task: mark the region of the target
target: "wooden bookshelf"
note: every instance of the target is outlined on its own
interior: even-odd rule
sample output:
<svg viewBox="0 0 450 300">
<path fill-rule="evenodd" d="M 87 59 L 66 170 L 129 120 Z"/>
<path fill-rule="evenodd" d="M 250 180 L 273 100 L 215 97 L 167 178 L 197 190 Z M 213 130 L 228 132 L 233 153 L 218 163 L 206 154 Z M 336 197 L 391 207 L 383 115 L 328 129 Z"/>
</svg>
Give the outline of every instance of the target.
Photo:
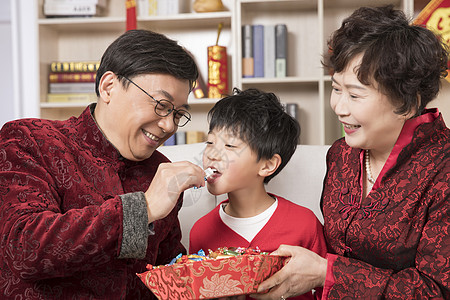
<svg viewBox="0 0 450 300">
<path fill-rule="evenodd" d="M 359 7 L 365 5 L 374 5 L 372 0 L 222 0 L 228 11 L 205 13 L 186 12 L 171 16 L 137 17 L 138 28 L 153 30 L 164 34 L 176 40 L 194 54 L 203 77 L 207 82 L 207 47 L 215 44 L 217 35 L 218 24 L 223 22 L 224 26 L 218 44 L 227 47 L 230 91 L 234 87 L 242 89 L 253 87 L 277 94 L 282 102 L 292 102 L 299 105 L 299 121 L 302 128 L 301 143 L 313 145 L 330 144 L 341 136 L 341 129 L 336 117 L 329 106 L 331 87 L 330 77 L 323 69 L 320 62 L 322 53 L 326 50 L 326 42 L 331 33 L 340 26 L 342 19 Z M 49 62 L 59 60 L 99 60 L 107 46 L 116 38 L 125 31 L 125 7 L 122 0 L 109 0 L 109 8 L 104 15 L 88 18 L 44 18 L 42 11 L 43 0 L 38 0 L 37 22 L 39 74 L 36 78 L 36 83 L 39 87 L 40 116 L 48 118 L 61 119 L 79 114 L 88 103 L 67 104 L 46 102 L 48 69 Z M 242 78 L 242 58 L 241 26 L 245 24 L 279 24 L 286 24 L 288 29 L 287 78 Z M 218 99 L 196 99 L 192 97 L 188 100 L 192 108 L 193 121 L 188 124 L 184 130 L 207 131 L 208 126 L 206 118 L 207 113 Z M 393 4 L 412 17 L 414 13 L 414 0 L 378 0 L 376 5 Z M 450 88 L 445 84 L 441 97 L 448 96 Z"/>
</svg>

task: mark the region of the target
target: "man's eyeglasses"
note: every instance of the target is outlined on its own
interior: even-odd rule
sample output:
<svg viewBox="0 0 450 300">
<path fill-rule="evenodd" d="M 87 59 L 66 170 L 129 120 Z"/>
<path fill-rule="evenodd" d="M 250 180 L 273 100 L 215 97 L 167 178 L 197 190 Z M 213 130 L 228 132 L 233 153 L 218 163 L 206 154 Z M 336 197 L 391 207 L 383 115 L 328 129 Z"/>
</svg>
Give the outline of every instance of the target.
<svg viewBox="0 0 450 300">
<path fill-rule="evenodd" d="M 123 77 L 139 89 L 156 102 L 154 109 L 156 114 L 161 117 L 165 117 L 173 113 L 173 118 L 174 124 L 178 126 L 178 127 L 182 127 L 186 125 L 191 120 L 191 116 L 189 112 L 185 110 L 181 109 L 175 109 L 173 103 L 165 99 L 157 100 L 143 89 L 127 77 L 123 76 Z"/>
</svg>

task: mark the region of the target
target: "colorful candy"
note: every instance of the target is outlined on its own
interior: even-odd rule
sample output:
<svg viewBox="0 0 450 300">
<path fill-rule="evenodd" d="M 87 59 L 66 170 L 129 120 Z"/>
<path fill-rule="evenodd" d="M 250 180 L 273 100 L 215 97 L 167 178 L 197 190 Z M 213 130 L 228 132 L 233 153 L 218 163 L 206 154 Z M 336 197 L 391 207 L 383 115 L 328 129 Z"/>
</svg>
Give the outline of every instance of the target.
<svg viewBox="0 0 450 300">
<path fill-rule="evenodd" d="M 186 263 L 190 261 L 200 261 L 210 259 L 218 259 L 227 258 L 235 256 L 247 254 L 248 255 L 265 254 L 269 254 L 266 252 L 262 252 L 258 247 L 254 248 L 234 247 L 221 247 L 214 251 L 209 248 L 207 256 L 203 250 L 199 250 L 199 252 L 195 254 L 184 255 L 180 253 L 168 264 L 166 266 L 174 265 L 175 264 Z M 153 266 L 153 268 L 157 268 L 162 266 Z"/>
</svg>

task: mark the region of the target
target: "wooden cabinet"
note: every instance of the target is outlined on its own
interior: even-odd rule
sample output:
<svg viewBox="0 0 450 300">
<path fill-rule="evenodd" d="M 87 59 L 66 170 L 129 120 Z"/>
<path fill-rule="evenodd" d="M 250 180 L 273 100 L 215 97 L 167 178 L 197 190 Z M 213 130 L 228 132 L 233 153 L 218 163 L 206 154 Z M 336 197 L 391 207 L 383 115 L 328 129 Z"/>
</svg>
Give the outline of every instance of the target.
<svg viewBox="0 0 450 300">
<path fill-rule="evenodd" d="M 229 86 L 243 89 L 253 87 L 278 94 L 282 102 L 298 103 L 298 118 L 302 128 L 301 144 L 330 144 L 341 136 L 341 127 L 329 106 L 329 98 L 331 91 L 331 78 L 321 66 L 322 55 L 327 49 L 326 42 L 332 32 L 339 27 L 342 20 L 358 7 L 366 5 L 374 5 L 374 0 L 222 0 L 228 11 L 209 13 L 184 13 L 176 15 L 138 18 L 138 28 L 160 32 L 176 40 L 194 54 L 204 79 L 207 80 L 207 47 L 216 44 L 218 24 L 223 22 L 224 26 L 218 44 L 227 47 L 229 72 Z M 125 31 L 125 5 L 123 0 L 109 0 L 109 8 L 104 16 L 89 18 L 45 18 L 42 13 L 43 0 L 39 0 L 38 12 L 40 115 L 45 118 L 62 119 L 80 113 L 86 104 L 46 103 L 48 68 L 49 63 L 56 60 L 99 60 L 106 47 L 116 38 Z M 242 44 L 241 26 L 247 24 L 280 24 L 286 24 L 288 29 L 287 74 L 286 78 L 242 78 Z M 218 99 L 192 99 L 188 100 L 192 107 L 193 121 L 182 129 L 208 131 L 206 113 Z M 412 17 L 414 0 L 377 0 L 375 5 L 393 4 Z"/>
</svg>

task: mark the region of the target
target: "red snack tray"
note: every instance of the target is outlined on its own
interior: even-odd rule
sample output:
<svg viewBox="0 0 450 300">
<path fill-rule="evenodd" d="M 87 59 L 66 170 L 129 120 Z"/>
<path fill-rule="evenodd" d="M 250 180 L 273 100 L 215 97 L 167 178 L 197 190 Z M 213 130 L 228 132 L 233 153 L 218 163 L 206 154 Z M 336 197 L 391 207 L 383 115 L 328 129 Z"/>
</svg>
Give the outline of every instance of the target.
<svg viewBox="0 0 450 300">
<path fill-rule="evenodd" d="M 247 294 L 256 292 L 258 285 L 264 280 L 269 277 L 282 268 L 286 257 L 274 256 L 266 254 L 244 254 L 228 258 L 210 259 L 199 261 L 188 261 L 184 263 L 154 268 L 150 265 L 147 266 L 148 271 L 143 273 L 137 274 L 148 288 L 160 299 L 206 299 Z"/>
</svg>

